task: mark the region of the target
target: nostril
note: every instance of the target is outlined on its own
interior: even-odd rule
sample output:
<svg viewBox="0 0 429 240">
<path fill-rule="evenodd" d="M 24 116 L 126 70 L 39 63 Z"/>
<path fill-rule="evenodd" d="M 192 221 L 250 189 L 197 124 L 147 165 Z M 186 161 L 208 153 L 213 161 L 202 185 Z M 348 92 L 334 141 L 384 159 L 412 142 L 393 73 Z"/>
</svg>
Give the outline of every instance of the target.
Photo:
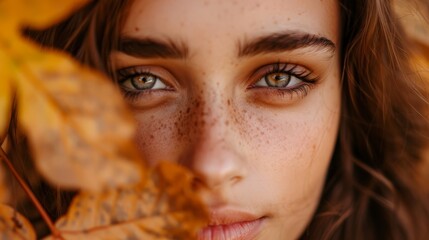
<svg viewBox="0 0 429 240">
<path fill-rule="evenodd" d="M 228 179 L 229 178 L 226 178 L 224 179 L 228 181 L 219 181 L 213 182 L 215 181 L 210 181 L 210 179 L 207 179 L 205 180 L 197 176 L 194 176 L 191 183 L 191 186 L 194 191 L 196 191 L 200 190 L 204 188 L 209 188 L 214 189 L 219 187 L 222 185 L 234 185 L 242 180 L 242 177 L 240 176 L 234 176 Z"/>
<path fill-rule="evenodd" d="M 230 180 L 230 184 L 233 185 L 239 182 L 240 180 L 241 182 L 242 177 L 238 176 L 233 176 L 235 177 L 231 177 Z"/>
</svg>

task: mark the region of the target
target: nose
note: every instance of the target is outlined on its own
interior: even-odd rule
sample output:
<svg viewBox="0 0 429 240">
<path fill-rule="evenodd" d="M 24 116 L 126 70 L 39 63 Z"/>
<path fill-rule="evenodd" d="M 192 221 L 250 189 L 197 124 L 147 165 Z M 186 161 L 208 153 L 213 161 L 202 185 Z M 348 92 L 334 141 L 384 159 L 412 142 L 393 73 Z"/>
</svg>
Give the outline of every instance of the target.
<svg viewBox="0 0 429 240">
<path fill-rule="evenodd" d="M 194 182 L 197 187 L 204 187 L 213 190 L 217 190 L 220 188 L 228 188 L 241 181 L 244 177 L 244 170 L 245 168 L 238 154 L 221 142 L 217 141 L 212 141 L 215 139 L 205 139 L 193 149 L 193 155 L 191 156 L 189 168 L 193 171 L 195 175 Z"/>
<path fill-rule="evenodd" d="M 225 189 L 233 186 L 243 180 L 246 174 L 246 168 L 244 156 L 241 153 L 237 143 L 237 134 L 235 133 L 234 124 L 230 124 L 233 112 L 226 109 L 226 100 L 224 105 L 219 101 L 211 101 L 207 103 L 200 105 L 200 111 L 194 111 L 195 115 L 189 116 L 193 120 L 187 122 L 192 123 L 190 133 L 192 141 L 187 145 L 185 153 L 182 158 L 182 163 L 194 173 L 194 183 L 196 188 L 206 188 L 210 190 L 216 190 Z M 223 106 L 214 106 L 221 103 Z"/>
</svg>

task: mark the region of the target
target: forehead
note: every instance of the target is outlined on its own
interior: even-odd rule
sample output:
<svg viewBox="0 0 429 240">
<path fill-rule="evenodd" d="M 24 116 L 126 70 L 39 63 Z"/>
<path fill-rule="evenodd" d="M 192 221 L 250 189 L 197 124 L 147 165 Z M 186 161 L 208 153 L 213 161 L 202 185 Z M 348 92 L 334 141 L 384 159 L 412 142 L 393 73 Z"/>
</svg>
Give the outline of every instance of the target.
<svg viewBox="0 0 429 240">
<path fill-rule="evenodd" d="M 232 39 L 239 41 L 252 36 L 268 33 L 289 30 L 298 30 L 330 38 L 334 42 L 338 42 L 339 18 L 339 3 L 335 0 L 203 0 L 134 0 L 130 8 L 122 33 L 123 35 L 160 37 L 177 38 L 184 42 L 213 41 L 224 41 Z"/>
</svg>

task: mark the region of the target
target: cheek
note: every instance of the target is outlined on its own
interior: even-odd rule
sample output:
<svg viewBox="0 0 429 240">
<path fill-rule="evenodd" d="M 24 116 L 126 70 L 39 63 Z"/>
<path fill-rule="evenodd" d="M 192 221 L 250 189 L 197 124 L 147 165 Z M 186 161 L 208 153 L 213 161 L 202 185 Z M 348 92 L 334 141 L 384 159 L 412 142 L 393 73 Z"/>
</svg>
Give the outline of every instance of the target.
<svg viewBox="0 0 429 240">
<path fill-rule="evenodd" d="M 311 105 L 302 105 L 296 108 L 290 108 L 277 111 L 265 111 L 255 110 L 252 117 L 246 117 L 250 136 L 248 144 L 250 153 L 247 157 L 255 169 L 253 183 L 259 185 L 261 190 L 259 199 L 260 203 L 270 202 L 278 218 L 277 227 L 288 233 L 294 233 L 299 234 L 308 223 L 318 203 L 323 186 L 326 173 L 336 141 L 340 114 L 339 93 L 327 98 L 320 96 L 315 100 L 308 99 Z"/>
<path fill-rule="evenodd" d="M 273 169 L 284 169 L 288 171 L 294 169 L 293 174 L 301 174 L 300 170 L 304 171 L 309 170 L 329 160 L 337 135 L 339 112 L 321 108 L 315 107 L 304 112 L 296 113 L 286 111 L 282 112 L 256 112 L 243 118 L 247 120 L 243 125 L 243 129 L 247 130 L 244 137 L 246 139 L 250 154 L 249 155 L 250 159 L 263 159 L 261 160 L 255 160 L 255 164 L 260 164 L 261 168 L 269 166 Z"/>
<path fill-rule="evenodd" d="M 209 110 L 204 110 L 202 106 L 205 105 L 200 96 L 195 98 L 180 100 L 176 99 L 175 102 L 154 108 L 134 113 L 138 126 L 135 138 L 139 150 L 144 159 L 150 165 L 154 165 L 161 161 L 169 161 L 181 164 L 184 157 L 189 149 L 194 147 L 201 135 L 201 131 L 207 123 L 205 116 Z"/>
<path fill-rule="evenodd" d="M 160 161 L 164 160 L 169 161 L 174 161 L 173 157 L 177 155 L 175 151 L 177 148 L 177 143 L 185 134 L 177 128 L 177 124 L 180 120 L 180 114 L 170 114 L 176 111 L 172 106 L 171 108 L 157 109 L 152 111 L 136 112 L 134 114 L 138 124 L 137 131 L 135 135 L 135 141 L 144 160 L 150 164 L 148 165 L 154 165 Z"/>
</svg>

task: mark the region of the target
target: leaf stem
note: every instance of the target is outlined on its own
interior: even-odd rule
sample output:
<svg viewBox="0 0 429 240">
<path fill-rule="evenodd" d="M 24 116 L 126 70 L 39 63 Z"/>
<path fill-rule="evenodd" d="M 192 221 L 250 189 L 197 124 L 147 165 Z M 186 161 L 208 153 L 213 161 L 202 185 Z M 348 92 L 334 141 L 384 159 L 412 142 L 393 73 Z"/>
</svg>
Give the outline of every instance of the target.
<svg viewBox="0 0 429 240">
<path fill-rule="evenodd" d="M 1 147 L 0 148 L 0 157 L 2 158 L 12 174 L 18 182 L 26 194 L 34 205 L 41 216 L 48 226 L 52 233 L 53 240 L 54 239 L 63 239 L 60 232 L 55 226 L 53 222 L 37 198 L 27 184 L 21 177 L 12 164 L 7 155 Z"/>
</svg>

